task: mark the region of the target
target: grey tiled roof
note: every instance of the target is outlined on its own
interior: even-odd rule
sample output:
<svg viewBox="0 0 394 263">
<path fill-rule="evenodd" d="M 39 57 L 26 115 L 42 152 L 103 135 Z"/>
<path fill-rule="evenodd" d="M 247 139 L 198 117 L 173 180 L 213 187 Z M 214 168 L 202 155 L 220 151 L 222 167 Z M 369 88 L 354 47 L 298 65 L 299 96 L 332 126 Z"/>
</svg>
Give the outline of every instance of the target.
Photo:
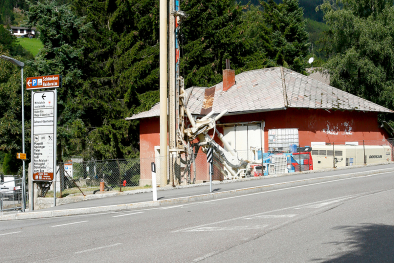
<svg viewBox="0 0 394 263">
<path fill-rule="evenodd" d="M 309 77 L 313 79 L 317 80 L 326 84 L 330 85 L 330 75 L 327 71 L 322 69 L 323 68 L 308 68 L 305 70 L 309 73 Z"/>
<path fill-rule="evenodd" d="M 212 108 L 215 114 L 227 109 L 229 114 L 241 114 L 249 112 L 257 112 L 270 111 L 278 109 L 293 108 L 324 109 L 352 110 L 370 112 L 381 112 L 394 113 L 391 110 L 351 94 L 309 77 L 285 68 L 276 67 L 249 71 L 239 74 L 235 76 L 236 84 L 224 93 L 222 82 L 214 86 L 215 90 L 214 100 Z M 187 96 L 187 106 L 191 113 L 195 115 L 200 115 L 204 100 L 205 92 L 205 87 L 192 87 L 186 90 Z M 160 115 L 159 102 L 151 110 L 133 115 L 133 116 L 126 119 L 137 119 L 158 116 Z"/>
</svg>

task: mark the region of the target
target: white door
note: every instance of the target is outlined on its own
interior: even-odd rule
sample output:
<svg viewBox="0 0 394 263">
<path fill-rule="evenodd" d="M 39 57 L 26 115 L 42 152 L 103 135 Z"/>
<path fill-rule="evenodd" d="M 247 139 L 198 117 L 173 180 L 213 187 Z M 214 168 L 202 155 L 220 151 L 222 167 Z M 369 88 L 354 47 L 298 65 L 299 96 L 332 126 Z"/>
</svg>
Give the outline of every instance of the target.
<svg viewBox="0 0 394 263">
<path fill-rule="evenodd" d="M 243 159 L 253 161 L 258 159 L 258 151 L 262 149 L 263 144 L 263 140 L 262 124 L 247 124 L 243 125 L 225 126 L 224 129 L 224 138 L 238 154 L 238 157 Z"/>
</svg>

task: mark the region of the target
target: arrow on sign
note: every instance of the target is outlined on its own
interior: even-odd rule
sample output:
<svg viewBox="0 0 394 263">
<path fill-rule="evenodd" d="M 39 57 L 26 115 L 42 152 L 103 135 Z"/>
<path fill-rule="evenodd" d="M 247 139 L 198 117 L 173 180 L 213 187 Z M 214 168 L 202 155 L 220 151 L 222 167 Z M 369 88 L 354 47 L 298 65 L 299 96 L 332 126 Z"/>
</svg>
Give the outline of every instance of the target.
<svg viewBox="0 0 394 263">
<path fill-rule="evenodd" d="M 44 99 L 45 101 L 45 97 L 46 97 L 44 93 L 42 96 L 43 101 Z"/>
<path fill-rule="evenodd" d="M 29 80 L 27 83 L 30 88 L 32 82 Z"/>
</svg>

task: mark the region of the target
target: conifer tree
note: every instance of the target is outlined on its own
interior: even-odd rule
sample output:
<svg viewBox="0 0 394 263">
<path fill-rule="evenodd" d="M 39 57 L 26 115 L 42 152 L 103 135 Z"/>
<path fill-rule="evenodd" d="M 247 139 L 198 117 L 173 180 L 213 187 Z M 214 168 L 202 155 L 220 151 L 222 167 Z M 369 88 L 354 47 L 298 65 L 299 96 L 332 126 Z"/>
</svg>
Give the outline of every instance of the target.
<svg viewBox="0 0 394 263">
<path fill-rule="evenodd" d="M 303 10 L 299 6 L 298 0 L 283 0 L 283 3 L 278 4 L 273 0 L 268 0 L 267 2 L 263 1 L 261 3 L 264 9 L 263 12 L 263 21 L 269 29 L 269 34 L 271 41 L 270 49 L 267 50 L 267 56 L 275 61 L 279 65 L 285 66 L 298 72 L 305 73 L 306 59 L 308 52 L 309 43 L 308 42 L 308 34 L 305 29 L 305 22 L 303 16 Z"/>
</svg>

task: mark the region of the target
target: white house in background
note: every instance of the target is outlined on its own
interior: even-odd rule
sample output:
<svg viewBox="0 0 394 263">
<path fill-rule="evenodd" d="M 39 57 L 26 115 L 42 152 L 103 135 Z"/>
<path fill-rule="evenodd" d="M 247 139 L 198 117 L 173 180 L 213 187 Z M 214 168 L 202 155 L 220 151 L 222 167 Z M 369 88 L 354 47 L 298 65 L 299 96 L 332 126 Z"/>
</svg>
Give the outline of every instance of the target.
<svg viewBox="0 0 394 263">
<path fill-rule="evenodd" d="M 37 33 L 36 28 L 18 27 L 11 26 L 11 32 L 14 36 L 19 37 L 26 37 L 35 38 Z"/>
</svg>

